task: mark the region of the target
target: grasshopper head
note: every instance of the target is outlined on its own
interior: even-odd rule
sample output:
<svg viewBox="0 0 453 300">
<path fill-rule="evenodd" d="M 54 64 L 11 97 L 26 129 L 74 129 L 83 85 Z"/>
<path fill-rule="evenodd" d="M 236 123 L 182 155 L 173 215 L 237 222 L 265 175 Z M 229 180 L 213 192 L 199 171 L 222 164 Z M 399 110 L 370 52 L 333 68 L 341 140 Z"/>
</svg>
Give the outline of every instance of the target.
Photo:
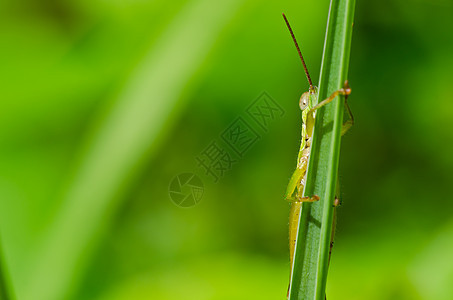
<svg viewBox="0 0 453 300">
<path fill-rule="evenodd" d="M 299 105 L 301 110 L 303 111 L 304 110 L 309 106 L 310 102 L 310 92 L 305 92 L 301 95 Z"/>
<path fill-rule="evenodd" d="M 314 88 L 309 90 L 310 91 L 305 92 L 301 95 L 299 104 L 300 108 L 302 111 L 306 109 L 306 108 L 310 108 L 310 109 L 315 105 L 317 104 L 317 89 L 316 87 L 312 87 Z"/>
</svg>

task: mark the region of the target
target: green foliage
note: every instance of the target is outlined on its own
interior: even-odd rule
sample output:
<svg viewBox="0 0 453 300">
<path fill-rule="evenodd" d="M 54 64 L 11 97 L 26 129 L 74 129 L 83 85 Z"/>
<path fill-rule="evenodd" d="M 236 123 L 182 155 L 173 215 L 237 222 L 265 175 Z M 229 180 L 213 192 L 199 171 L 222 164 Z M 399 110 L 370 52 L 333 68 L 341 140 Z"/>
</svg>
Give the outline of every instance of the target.
<svg viewBox="0 0 453 300">
<path fill-rule="evenodd" d="M 234 13 L 238 4 L 233 1 L 214 11 L 212 2 L 205 0 L 198 0 L 191 3 L 179 13 L 128 78 L 127 82 L 115 101 L 94 130 L 66 191 L 63 196 L 61 209 L 56 212 L 55 221 L 51 224 L 35 259 L 36 266 L 31 272 L 31 283 L 25 294 L 24 299 L 62 299 L 67 297 L 73 286 L 77 284 L 81 267 L 85 265 L 96 242 L 116 211 L 123 191 L 140 169 L 145 153 L 149 158 L 159 144 L 159 139 L 171 123 L 173 114 L 172 107 L 176 107 L 185 86 L 197 71 L 219 33 Z M 203 14 L 207 18 L 200 19 Z M 185 56 L 180 55 L 183 50 Z"/>
<path fill-rule="evenodd" d="M 284 299 L 289 278 L 287 202 L 281 200 L 296 159 L 300 136 L 298 98 L 308 87 L 298 58 L 281 17 L 281 11 L 289 15 L 312 76 L 318 78 L 329 1 L 220 1 L 200 10 L 195 21 L 176 27 L 175 21 L 199 0 L 111 0 L 0 1 L 0 227 L 5 268 L 19 300 L 40 284 L 64 291 L 67 299 L 163 299 L 167 300 Z M 342 141 L 340 175 L 343 204 L 337 211 L 338 225 L 327 285 L 328 300 L 452 299 L 450 280 L 453 268 L 443 262 L 452 251 L 448 242 L 453 206 L 450 186 L 453 179 L 453 128 L 453 103 L 451 99 L 451 72 L 453 43 L 451 1 L 382 0 L 357 2 L 352 51 L 348 78 L 353 90 L 350 101 L 357 123 Z M 272 121 L 267 131 L 259 131 L 261 138 L 215 185 L 210 177 L 203 177 L 205 193 L 199 206 L 181 210 L 170 201 L 167 187 L 174 176 L 182 172 L 195 172 L 202 177 L 205 171 L 198 167 L 194 158 L 224 131 L 264 90 L 286 110 L 283 118 Z M 182 87 L 175 97 L 154 97 L 164 86 L 152 93 L 145 83 L 141 91 L 152 94 L 150 116 L 155 108 L 170 110 L 158 120 L 127 119 L 127 127 L 112 126 L 109 132 L 104 125 L 120 102 L 129 105 L 121 96 L 133 78 L 156 87 L 151 77 L 136 79 L 136 70 L 164 39 L 178 43 L 177 54 L 160 52 L 166 65 L 160 82 L 173 85 L 177 75 Z M 124 131 L 141 136 L 149 147 L 128 173 L 120 173 L 118 153 L 141 149 L 136 140 L 128 151 Z M 84 211 L 67 213 L 71 220 L 58 217 L 66 207 L 69 193 L 75 187 L 109 192 L 88 206 L 86 199 L 78 199 Z M 55 257 L 60 261 L 65 252 L 72 255 L 56 267 L 54 262 L 37 272 L 37 265 L 50 260 L 50 235 L 62 253 Z M 209 51 L 193 61 L 192 72 L 178 74 L 197 46 Z M 85 165 L 99 174 L 90 185 L 80 185 L 80 172 Z M 219 16 L 227 18 L 220 29 L 210 29 Z M 56 242 L 57 231 L 76 233 Z M 62 271 L 64 286 L 57 286 L 55 271 Z M 102 150 L 102 161 L 94 161 L 93 149 Z M 106 147 L 107 136 L 122 148 Z M 113 185 L 111 178 L 122 178 L 121 186 Z M 210 31 L 210 41 L 197 39 Z M 86 214 L 100 215 L 105 217 L 85 219 Z M 181 33 L 168 36 L 171 27 Z M 140 123 L 154 127 L 137 129 Z M 188 34 L 189 40 L 181 40 L 181 34 Z M 57 219 L 64 228 L 54 228 Z"/>
</svg>

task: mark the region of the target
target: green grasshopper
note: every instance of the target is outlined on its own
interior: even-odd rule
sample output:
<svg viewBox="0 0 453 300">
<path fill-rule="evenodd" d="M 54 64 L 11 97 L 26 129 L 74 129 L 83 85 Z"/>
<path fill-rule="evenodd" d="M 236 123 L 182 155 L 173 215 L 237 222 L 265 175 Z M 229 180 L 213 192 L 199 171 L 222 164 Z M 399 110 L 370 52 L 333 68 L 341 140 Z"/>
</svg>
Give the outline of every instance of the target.
<svg viewBox="0 0 453 300">
<path fill-rule="evenodd" d="M 349 120 L 343 124 L 341 135 L 347 132 L 354 122 L 352 113 L 347 102 L 347 98 L 351 91 L 347 80 L 344 84 L 344 87 L 334 92 L 326 99 L 318 103 L 318 94 L 317 89 L 313 84 L 309 72 L 294 34 L 284 13 L 283 17 L 289 30 L 303 65 L 304 70 L 309 84 L 309 91 L 303 93 L 300 98 L 299 105 L 302 112 L 302 133 L 301 144 L 297 160 L 297 165 L 296 169 L 292 175 L 285 194 L 285 200 L 290 201 L 291 205 L 289 221 L 290 260 L 292 270 L 293 266 L 294 256 L 300 213 L 303 202 L 315 202 L 319 200 L 319 196 L 315 195 L 309 197 L 303 196 L 307 171 L 308 163 L 310 155 L 314 124 L 317 110 L 334 100 L 338 95 L 344 95 L 344 102 L 349 116 Z M 339 205 L 339 200 L 335 198 L 334 205 Z M 331 247 L 332 247 L 333 236 L 332 234 Z"/>
</svg>

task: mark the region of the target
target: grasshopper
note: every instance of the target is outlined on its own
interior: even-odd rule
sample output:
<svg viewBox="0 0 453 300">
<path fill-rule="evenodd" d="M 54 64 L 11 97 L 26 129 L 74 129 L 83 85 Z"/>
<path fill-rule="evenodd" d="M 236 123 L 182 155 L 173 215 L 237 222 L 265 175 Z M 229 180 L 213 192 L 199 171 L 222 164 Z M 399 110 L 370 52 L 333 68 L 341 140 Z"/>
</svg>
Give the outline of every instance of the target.
<svg viewBox="0 0 453 300">
<path fill-rule="evenodd" d="M 316 202 L 321 198 L 317 195 L 309 196 L 303 196 L 307 170 L 310 153 L 316 114 L 317 110 L 334 100 L 338 95 L 344 95 L 344 103 L 350 119 L 343 124 L 341 135 L 345 134 L 354 123 L 354 119 L 346 99 L 351 92 L 348 81 L 345 81 L 344 87 L 332 93 L 329 97 L 318 103 L 318 94 L 317 89 L 313 84 L 300 49 L 288 20 L 284 13 L 283 16 L 299 55 L 309 84 L 309 90 L 301 95 L 299 105 L 302 112 L 302 124 L 301 143 L 298 155 L 296 169 L 292 175 L 285 194 L 285 200 L 291 202 L 289 221 L 289 240 L 291 271 L 290 276 L 292 276 L 292 271 L 294 259 L 294 253 L 296 242 L 300 214 L 303 202 Z M 340 205 L 337 197 L 334 202 L 334 206 Z M 332 233 L 331 248 L 333 244 L 333 235 Z"/>
</svg>

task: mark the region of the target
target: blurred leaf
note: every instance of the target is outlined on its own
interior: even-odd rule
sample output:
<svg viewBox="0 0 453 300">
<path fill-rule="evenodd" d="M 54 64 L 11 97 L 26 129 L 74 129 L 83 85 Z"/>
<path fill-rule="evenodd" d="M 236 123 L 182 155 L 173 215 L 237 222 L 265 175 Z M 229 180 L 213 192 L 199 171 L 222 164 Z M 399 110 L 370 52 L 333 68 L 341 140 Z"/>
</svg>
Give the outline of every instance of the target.
<svg viewBox="0 0 453 300">
<path fill-rule="evenodd" d="M 41 247 L 36 255 L 36 263 L 30 275 L 29 283 L 21 296 L 22 299 L 65 299 L 76 287 L 93 251 L 99 242 L 99 238 L 106 229 L 120 202 L 122 193 L 127 187 L 133 177 L 140 169 L 141 163 L 155 151 L 162 134 L 175 118 L 168 118 L 174 112 L 183 91 L 189 81 L 202 64 L 206 55 L 215 42 L 220 31 L 236 11 L 239 1 L 235 0 L 219 3 L 206 0 L 190 1 L 155 44 L 134 72 L 110 110 L 99 122 L 97 127 L 92 133 L 62 201 L 61 209 L 49 226 Z"/>
<path fill-rule="evenodd" d="M 244 253 L 229 253 L 194 258 L 175 264 L 165 264 L 149 272 L 145 272 L 114 285 L 111 289 L 97 299 L 102 300 L 156 299 L 175 300 L 226 300 L 230 299 L 239 300 L 257 299 L 264 300 L 282 299 L 284 295 L 281 290 L 285 288 L 287 267 L 282 261 L 254 255 L 244 255 Z"/>
<path fill-rule="evenodd" d="M 447 300 L 452 298 L 453 292 L 453 287 L 451 283 L 453 280 L 453 261 L 451 258 L 453 251 L 453 223 L 451 220 L 435 237 L 430 243 L 416 258 L 413 263 L 409 268 L 409 277 L 411 278 L 413 285 L 419 292 L 423 299 L 430 299 Z"/>
</svg>

